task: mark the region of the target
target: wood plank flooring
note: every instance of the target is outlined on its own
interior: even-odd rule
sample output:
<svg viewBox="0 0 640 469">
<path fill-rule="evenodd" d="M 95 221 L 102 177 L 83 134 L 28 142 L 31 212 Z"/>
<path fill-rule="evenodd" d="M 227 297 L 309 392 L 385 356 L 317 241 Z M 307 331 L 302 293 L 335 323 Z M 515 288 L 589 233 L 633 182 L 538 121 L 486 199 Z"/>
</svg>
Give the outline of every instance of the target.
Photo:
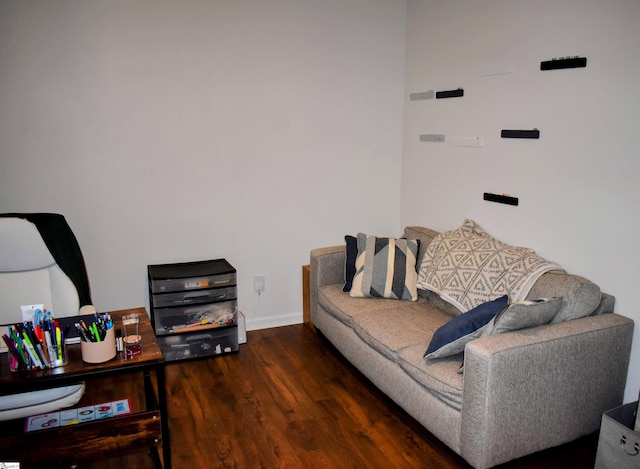
<svg viewBox="0 0 640 469">
<path fill-rule="evenodd" d="M 469 468 L 466 462 L 446 447 L 379 391 L 341 356 L 324 338 L 302 325 L 248 332 L 248 344 L 242 345 L 239 353 L 207 359 L 169 364 L 166 369 L 173 468 Z M 563 446 L 538 453 L 503 465 L 501 469 L 593 468 L 595 458 L 597 433 Z M 87 465 L 92 469 L 115 468 L 121 469 L 151 467 L 151 459 L 143 453 Z M 117 382 L 118 393 L 137 392 L 122 382 Z"/>
</svg>

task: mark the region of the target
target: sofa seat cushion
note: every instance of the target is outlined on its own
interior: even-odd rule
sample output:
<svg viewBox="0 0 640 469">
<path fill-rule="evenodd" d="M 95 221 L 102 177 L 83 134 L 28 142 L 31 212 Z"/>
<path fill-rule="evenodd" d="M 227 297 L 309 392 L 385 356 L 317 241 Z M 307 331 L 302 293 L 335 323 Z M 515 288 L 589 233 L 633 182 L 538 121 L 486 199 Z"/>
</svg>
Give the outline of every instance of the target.
<svg viewBox="0 0 640 469">
<path fill-rule="evenodd" d="M 318 302 L 327 312 L 346 325 L 352 328 L 352 317 L 362 313 L 388 310 L 398 306 L 399 301 L 391 299 L 367 298 L 353 298 L 347 293 L 343 292 L 343 285 L 339 284 L 334 284 L 321 287 L 318 293 Z"/>
<path fill-rule="evenodd" d="M 392 302 L 392 306 L 383 310 L 372 310 L 352 315 L 352 326 L 356 334 L 371 347 L 393 362 L 397 362 L 398 352 L 404 348 L 417 344 L 428 342 L 439 327 L 451 320 L 450 316 L 436 309 L 427 301 L 421 298 L 416 302 Z"/>
<path fill-rule="evenodd" d="M 457 372 L 463 363 L 463 354 L 459 354 L 449 357 L 436 360 L 426 360 L 422 357 L 429 341 L 422 341 L 421 343 L 404 348 L 398 354 L 398 364 L 410 377 L 423 386 L 432 394 L 455 409 L 461 412 L 463 391 L 463 375 Z"/>
</svg>

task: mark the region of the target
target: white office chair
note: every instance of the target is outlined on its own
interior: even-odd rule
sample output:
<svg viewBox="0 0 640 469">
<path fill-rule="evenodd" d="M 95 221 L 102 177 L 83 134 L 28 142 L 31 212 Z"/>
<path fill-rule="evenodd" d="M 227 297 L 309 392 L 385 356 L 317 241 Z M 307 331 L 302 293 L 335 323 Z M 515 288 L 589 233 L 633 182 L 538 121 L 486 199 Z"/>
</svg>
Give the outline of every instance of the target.
<svg viewBox="0 0 640 469">
<path fill-rule="evenodd" d="M 41 304 L 57 318 L 89 313 L 96 310 L 91 305 L 89 286 L 84 263 L 77 241 L 63 216 L 55 214 L 0 214 L 0 325 L 7 325 L 22 322 L 20 305 Z M 0 397 L 0 421 L 20 418 L 50 412 L 76 404 L 83 395 L 85 387 L 84 383 Z M 3 326 L 3 335 L 7 331 Z"/>
</svg>

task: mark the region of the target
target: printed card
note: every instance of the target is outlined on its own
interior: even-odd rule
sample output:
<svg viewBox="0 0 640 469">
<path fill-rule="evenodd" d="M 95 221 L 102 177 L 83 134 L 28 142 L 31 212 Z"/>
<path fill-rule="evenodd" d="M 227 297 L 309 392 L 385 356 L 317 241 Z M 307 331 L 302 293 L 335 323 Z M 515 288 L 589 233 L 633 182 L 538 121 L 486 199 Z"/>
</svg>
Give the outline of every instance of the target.
<svg viewBox="0 0 640 469">
<path fill-rule="evenodd" d="M 133 413 L 129 398 L 119 400 L 90 406 L 67 409 L 61 411 L 37 415 L 26 418 L 25 423 L 25 432 L 35 431 L 93 421 L 99 419 L 104 419 Z"/>
</svg>

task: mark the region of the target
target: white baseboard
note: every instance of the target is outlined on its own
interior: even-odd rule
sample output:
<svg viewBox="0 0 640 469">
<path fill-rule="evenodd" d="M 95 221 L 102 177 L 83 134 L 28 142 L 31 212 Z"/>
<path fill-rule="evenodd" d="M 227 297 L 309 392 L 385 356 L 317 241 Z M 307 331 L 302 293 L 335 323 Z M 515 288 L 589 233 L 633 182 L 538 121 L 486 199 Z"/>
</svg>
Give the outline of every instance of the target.
<svg viewBox="0 0 640 469">
<path fill-rule="evenodd" d="M 265 329 L 297 324 L 302 324 L 303 320 L 302 312 L 298 312 L 284 315 L 274 316 L 263 318 L 247 318 L 246 323 L 246 331 Z"/>
</svg>

